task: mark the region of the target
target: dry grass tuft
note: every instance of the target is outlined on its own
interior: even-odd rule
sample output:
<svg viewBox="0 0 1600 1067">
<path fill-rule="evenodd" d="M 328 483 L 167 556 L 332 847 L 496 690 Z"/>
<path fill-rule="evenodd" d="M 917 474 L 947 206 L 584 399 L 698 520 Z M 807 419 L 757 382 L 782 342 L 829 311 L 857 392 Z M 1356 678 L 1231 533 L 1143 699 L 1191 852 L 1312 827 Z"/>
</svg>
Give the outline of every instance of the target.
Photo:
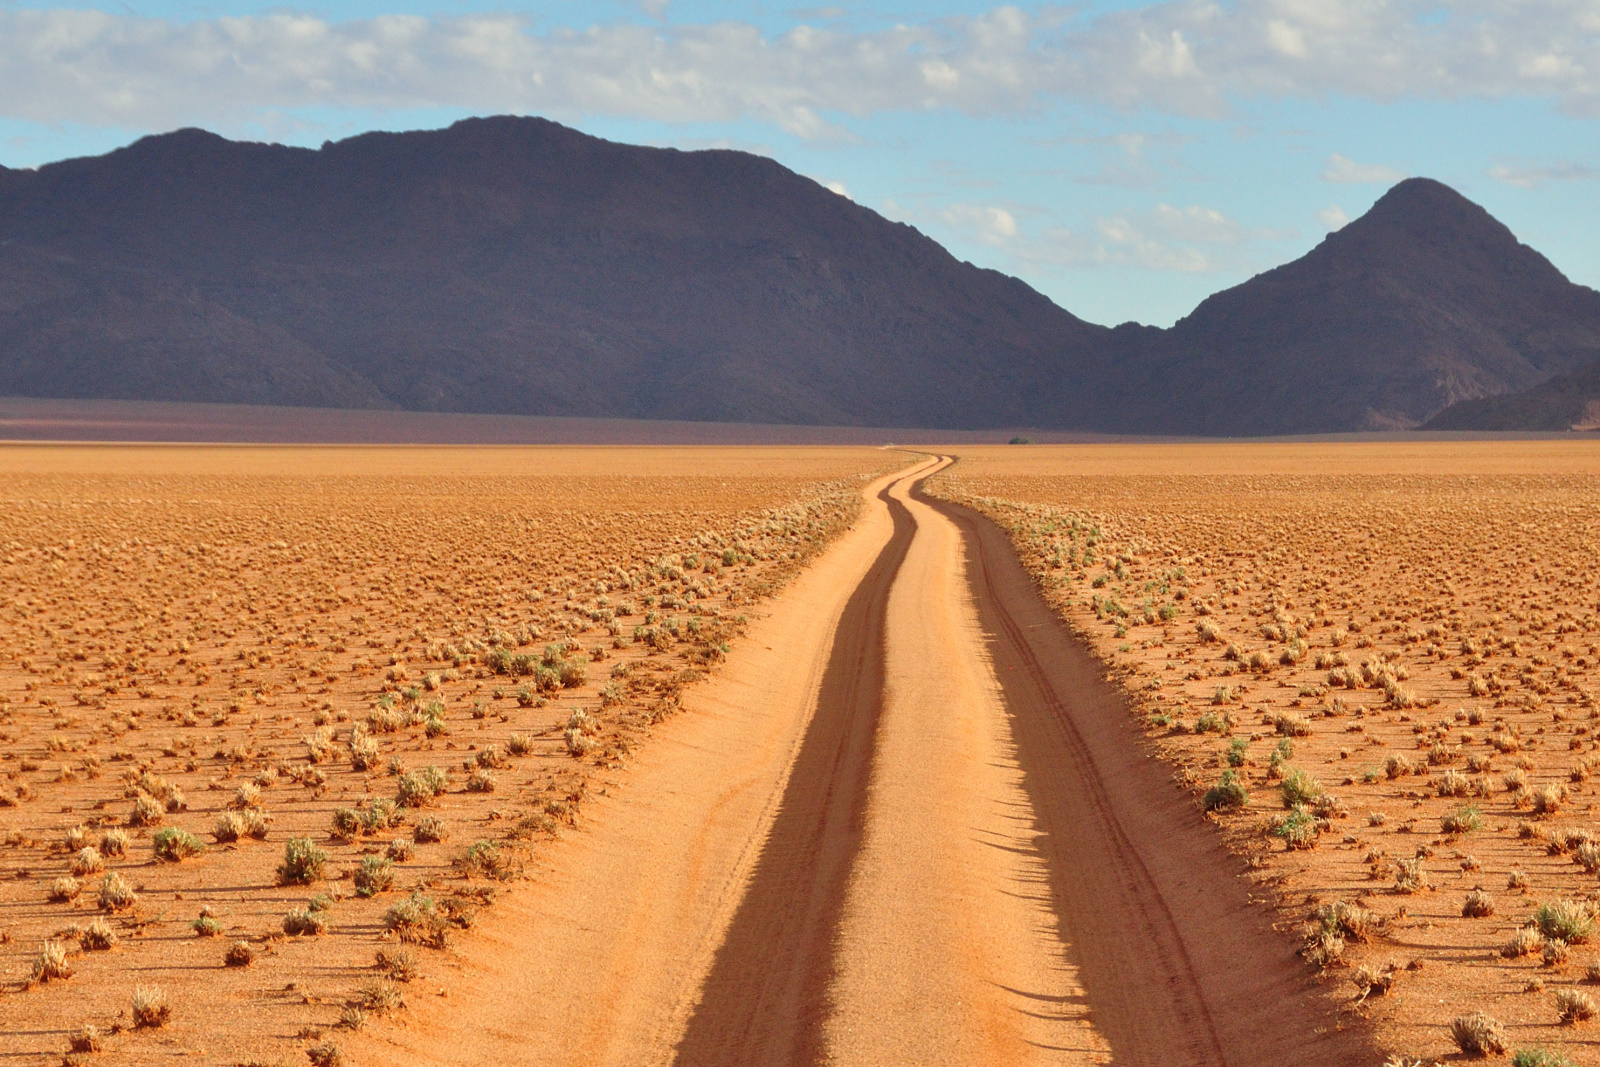
<svg viewBox="0 0 1600 1067">
<path fill-rule="evenodd" d="M 171 1017 L 171 1009 L 165 993 L 161 988 L 153 986 L 148 987 L 140 986 L 135 989 L 132 999 L 132 1016 L 135 1028 L 159 1028 L 165 1026 Z"/>
<path fill-rule="evenodd" d="M 1450 1025 L 1451 1038 L 1461 1052 L 1470 1056 L 1504 1055 L 1508 1050 L 1508 1044 L 1503 1025 L 1480 1011 L 1454 1019 Z"/>
<path fill-rule="evenodd" d="M 1557 991 L 1554 996 L 1554 1002 L 1560 1022 L 1569 1025 L 1592 1019 L 1596 1013 L 1596 1007 L 1593 999 L 1578 989 L 1565 988 Z"/>
</svg>

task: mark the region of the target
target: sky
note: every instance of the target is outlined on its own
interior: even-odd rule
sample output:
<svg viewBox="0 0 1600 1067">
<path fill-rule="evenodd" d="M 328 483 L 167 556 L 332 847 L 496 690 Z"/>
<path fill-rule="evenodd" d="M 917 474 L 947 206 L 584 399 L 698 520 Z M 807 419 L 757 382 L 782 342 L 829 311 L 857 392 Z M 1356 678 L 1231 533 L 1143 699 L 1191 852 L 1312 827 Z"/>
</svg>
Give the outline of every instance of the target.
<svg viewBox="0 0 1600 1067">
<path fill-rule="evenodd" d="M 869 0 L 808 6 L 739 0 L 328 0 L 309 7 L 238 0 L 0 0 L 0 166 L 23 167 L 109 151 L 147 134 L 198 125 L 229 137 L 312 146 L 365 131 L 434 128 L 471 115 L 538 114 L 612 140 L 689 149 L 719 147 L 762 153 L 889 217 L 916 226 L 963 259 L 1020 277 L 1073 313 L 1094 322 L 1170 325 L 1208 295 L 1303 254 L 1406 176 L 1436 177 L 1482 205 L 1574 280 L 1600 289 L 1600 0 L 1090 0 L 1073 6 L 936 0 Z"/>
</svg>

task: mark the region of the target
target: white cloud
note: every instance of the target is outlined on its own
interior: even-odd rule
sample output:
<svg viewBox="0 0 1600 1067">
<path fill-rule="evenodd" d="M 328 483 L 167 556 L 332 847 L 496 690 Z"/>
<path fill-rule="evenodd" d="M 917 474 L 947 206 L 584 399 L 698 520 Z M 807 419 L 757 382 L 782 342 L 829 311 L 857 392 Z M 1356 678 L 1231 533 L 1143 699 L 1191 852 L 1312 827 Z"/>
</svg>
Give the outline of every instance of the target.
<svg viewBox="0 0 1600 1067">
<path fill-rule="evenodd" d="M 1600 179 L 1600 167 L 1570 161 L 1547 164 L 1498 165 L 1490 169 L 1489 176 L 1494 180 L 1522 188 L 1534 188 L 1550 181 L 1592 180 Z"/>
<path fill-rule="evenodd" d="M 518 15 L 388 16 L 339 23 L 296 12 L 178 22 L 90 10 L 0 8 L 0 116 L 14 119 L 152 128 L 253 121 L 270 112 L 315 107 L 375 111 L 440 107 L 478 111 L 536 111 L 562 117 L 605 114 L 672 122 L 756 119 L 807 137 L 842 137 L 838 119 L 888 110 L 951 108 L 978 114 L 1024 111 L 1048 99 L 1073 99 L 1186 114 L 1222 115 L 1237 98 L 1345 95 L 1369 99 L 1538 97 L 1576 114 L 1600 116 L 1600 13 L 1593 0 L 1453 0 L 1440 18 L 1437 0 L 1171 0 L 1074 21 L 1060 10 L 999 7 L 983 14 L 930 20 L 866 32 L 802 25 L 774 35 L 742 22 L 644 24 L 625 21 L 541 33 Z"/>
<path fill-rule="evenodd" d="M 1004 207 L 970 204 L 953 204 L 938 211 L 938 217 L 944 224 L 992 246 L 1005 246 L 1018 236 L 1018 227 L 1012 212 Z"/>
<path fill-rule="evenodd" d="M 1358 163 L 1335 152 L 1330 157 L 1322 177 L 1327 182 L 1345 184 L 1392 184 L 1408 177 L 1404 172 L 1382 164 L 1366 164 Z"/>
<path fill-rule="evenodd" d="M 1236 265 L 1233 250 L 1256 238 L 1280 236 L 1269 231 L 1253 231 L 1219 211 L 1201 206 L 1178 207 L 1161 203 L 1149 212 L 1098 217 L 1084 231 L 1049 226 L 1034 234 L 1023 231 L 1011 209 L 981 204 L 952 204 L 938 211 L 932 218 L 966 237 L 1007 252 L 1016 262 L 1032 266 L 1063 267 L 1110 264 L 1189 273 L 1222 271 Z"/>
<path fill-rule="evenodd" d="M 1335 231 L 1341 229 L 1350 222 L 1350 218 L 1346 211 L 1338 204 L 1330 204 L 1327 208 L 1317 213 L 1318 220 L 1330 231 Z"/>
<path fill-rule="evenodd" d="M 855 198 L 851 194 L 846 186 L 841 182 L 835 181 L 828 181 L 822 183 L 828 190 L 844 198 L 853 200 Z"/>
</svg>

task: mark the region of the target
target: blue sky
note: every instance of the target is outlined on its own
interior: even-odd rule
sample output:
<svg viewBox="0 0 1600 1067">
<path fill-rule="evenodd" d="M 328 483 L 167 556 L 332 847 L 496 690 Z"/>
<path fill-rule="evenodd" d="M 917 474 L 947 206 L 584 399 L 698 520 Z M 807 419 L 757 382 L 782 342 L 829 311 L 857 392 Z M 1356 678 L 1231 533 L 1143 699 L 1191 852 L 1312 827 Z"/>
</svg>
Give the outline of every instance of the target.
<svg viewBox="0 0 1600 1067">
<path fill-rule="evenodd" d="M 144 134 L 196 124 L 230 136 L 312 145 L 370 129 L 429 128 L 470 114 L 540 113 L 609 139 L 691 148 L 717 146 L 761 152 L 939 240 L 960 257 L 1019 276 L 1089 321 L 1170 324 L 1210 293 L 1302 254 L 1406 174 L 1438 177 L 1478 201 L 1575 280 L 1600 288 L 1600 0 L 1181 0 L 1014 6 L 947 0 L 790 5 L 737 0 L 550 1 L 507 6 L 471 0 L 351 0 L 285 8 L 232 0 L 81 0 L 65 6 L 0 0 L 0 163 L 14 168 L 109 150 Z"/>
</svg>

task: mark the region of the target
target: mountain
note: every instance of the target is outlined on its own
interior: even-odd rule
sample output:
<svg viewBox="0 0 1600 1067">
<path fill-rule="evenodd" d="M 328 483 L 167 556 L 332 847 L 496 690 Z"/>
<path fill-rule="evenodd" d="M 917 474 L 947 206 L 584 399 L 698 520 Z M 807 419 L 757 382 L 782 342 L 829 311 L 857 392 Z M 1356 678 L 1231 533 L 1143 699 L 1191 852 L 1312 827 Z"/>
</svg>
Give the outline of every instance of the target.
<svg viewBox="0 0 1600 1067">
<path fill-rule="evenodd" d="M 959 262 L 934 242 L 762 157 L 731 151 L 687 152 L 612 144 L 537 118 L 468 120 L 440 132 L 365 135 L 315 150 L 235 143 L 193 129 L 146 139 L 107 156 L 0 174 L 0 239 L 10 257 L 0 309 L 0 392 L 32 395 L 384 406 L 421 410 L 837 424 L 930 425 L 1027 422 L 1039 382 L 1059 380 L 1105 330 L 1079 321 L 1016 279 Z"/>
<path fill-rule="evenodd" d="M 1428 430 L 1535 431 L 1600 430 L 1600 360 L 1570 374 L 1557 376 L 1528 390 L 1460 402 L 1435 415 L 1422 428 Z"/>
<path fill-rule="evenodd" d="M 1477 206 L 1437 182 L 1407 180 L 1305 257 L 1210 298 L 1172 329 L 1086 324 L 1016 279 L 958 261 L 936 243 L 764 158 L 732 151 L 683 152 L 610 143 L 537 118 L 469 119 L 441 131 L 367 134 L 312 150 L 229 141 L 195 129 L 146 138 L 108 155 L 0 173 L 0 394 L 635 418 L 965 428 L 1026 425 L 1122 432 L 1231 434 L 1304 432 L 1418 424 L 1456 400 L 1517 391 L 1600 357 L 1600 294 L 1574 285 Z"/>
<path fill-rule="evenodd" d="M 1165 334 L 1146 373 L 1141 421 L 1177 432 L 1204 434 L 1275 434 L 1412 427 L 1459 400 L 1518 390 L 1600 357 L 1600 293 L 1571 283 L 1552 265 L 1479 207 L 1440 182 L 1411 178 L 1393 187 L 1364 216 L 1330 235 L 1302 258 L 1209 298 Z"/>
</svg>

